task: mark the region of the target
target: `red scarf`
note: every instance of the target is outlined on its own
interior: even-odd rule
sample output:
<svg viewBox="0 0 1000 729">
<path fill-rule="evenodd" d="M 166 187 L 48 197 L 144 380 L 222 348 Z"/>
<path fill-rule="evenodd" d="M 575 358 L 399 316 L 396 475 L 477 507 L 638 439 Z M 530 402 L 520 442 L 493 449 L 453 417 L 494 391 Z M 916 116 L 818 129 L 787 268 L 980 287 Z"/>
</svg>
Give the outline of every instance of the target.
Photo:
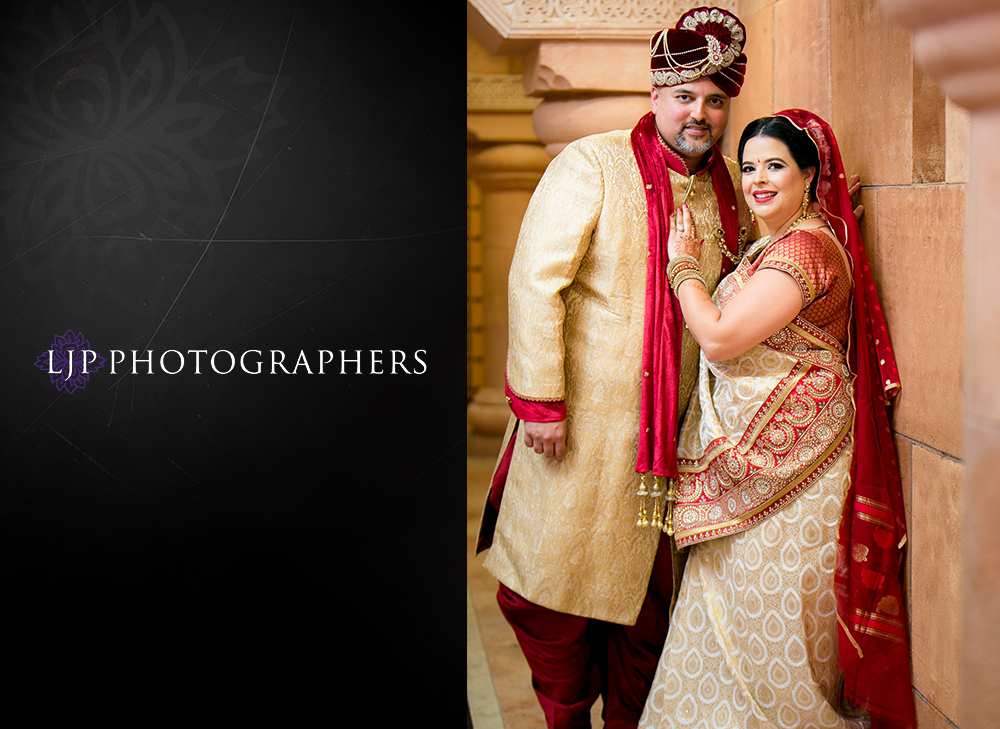
<svg viewBox="0 0 1000 729">
<path fill-rule="evenodd" d="M 683 319 L 679 303 L 666 280 L 669 217 L 674 211 L 669 169 L 687 176 L 691 174 L 682 158 L 661 142 L 653 113 L 647 113 L 632 130 L 631 139 L 634 155 L 645 187 L 649 236 L 647 268 L 639 445 L 636 472 L 677 478 L 676 451 L 678 430 L 677 415 L 677 394 L 679 378 Z M 713 145 L 706 166 L 696 174 L 711 174 L 727 248 L 735 256 L 738 250 L 738 217 L 734 187 L 723 154 Z M 719 280 L 733 269 L 731 264 L 724 255 Z"/>
<path fill-rule="evenodd" d="M 840 525 L 835 583 L 838 602 L 840 668 L 845 671 L 845 695 L 851 702 L 872 712 L 872 729 L 917 726 L 911 686 L 906 611 L 900 581 L 900 550 L 905 540 L 905 524 L 899 466 L 886 408 L 899 389 L 899 379 L 885 321 L 849 195 L 839 147 L 829 126 L 816 115 L 796 108 L 778 113 L 809 134 L 819 150 L 820 166 L 817 190 L 819 204 L 851 258 L 854 289 L 848 362 L 855 375 L 856 414 L 851 479 Z"/>
</svg>

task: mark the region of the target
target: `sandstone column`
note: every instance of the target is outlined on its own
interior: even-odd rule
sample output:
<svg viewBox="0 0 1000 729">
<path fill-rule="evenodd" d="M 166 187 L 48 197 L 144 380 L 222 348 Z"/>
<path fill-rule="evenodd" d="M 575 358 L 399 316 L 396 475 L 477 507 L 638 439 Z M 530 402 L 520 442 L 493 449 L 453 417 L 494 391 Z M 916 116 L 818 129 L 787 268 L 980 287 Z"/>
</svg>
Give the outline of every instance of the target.
<svg viewBox="0 0 1000 729">
<path fill-rule="evenodd" d="M 484 343 L 483 386 L 475 394 L 468 410 L 470 433 L 468 452 L 474 455 L 496 455 L 510 413 L 504 395 L 504 374 L 507 344 L 507 278 L 520 225 L 530 197 L 550 159 L 540 145 L 505 144 L 485 149 L 470 162 L 470 173 L 482 190 L 483 302 L 483 327 Z"/>
<path fill-rule="evenodd" d="M 572 141 L 589 135 L 616 129 L 631 129 L 640 118 L 651 109 L 649 92 L 642 94 L 608 95 L 586 95 L 567 98 L 546 98 L 533 112 L 532 123 L 537 136 L 545 145 L 546 152 L 554 156 Z"/>
<path fill-rule="evenodd" d="M 524 75 L 525 92 L 543 99 L 532 115 L 533 128 L 549 154 L 555 156 L 570 142 L 588 135 L 619 129 L 631 129 L 640 117 L 650 110 L 648 39 L 647 31 L 642 30 L 645 39 L 616 41 L 596 40 L 542 40 L 527 60 Z"/>
</svg>

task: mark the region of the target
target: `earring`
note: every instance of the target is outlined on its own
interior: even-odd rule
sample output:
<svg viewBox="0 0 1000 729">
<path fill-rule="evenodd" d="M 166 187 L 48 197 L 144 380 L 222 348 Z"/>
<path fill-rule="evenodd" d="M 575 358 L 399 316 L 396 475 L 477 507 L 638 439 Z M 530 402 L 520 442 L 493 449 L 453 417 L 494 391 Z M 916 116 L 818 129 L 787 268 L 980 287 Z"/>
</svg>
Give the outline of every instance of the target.
<svg viewBox="0 0 1000 729">
<path fill-rule="evenodd" d="M 804 191 L 801 209 L 801 214 L 804 215 L 806 214 L 810 203 L 809 192 L 809 187 L 807 184 Z"/>
<path fill-rule="evenodd" d="M 750 223 L 751 227 L 756 227 L 756 219 L 753 210 L 750 210 Z"/>
</svg>

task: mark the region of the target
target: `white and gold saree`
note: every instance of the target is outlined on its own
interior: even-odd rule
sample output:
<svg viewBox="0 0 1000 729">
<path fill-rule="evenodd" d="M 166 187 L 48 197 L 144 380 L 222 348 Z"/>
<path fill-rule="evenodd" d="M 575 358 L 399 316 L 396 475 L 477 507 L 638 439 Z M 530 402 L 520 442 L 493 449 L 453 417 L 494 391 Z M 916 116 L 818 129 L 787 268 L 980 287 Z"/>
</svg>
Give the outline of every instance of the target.
<svg viewBox="0 0 1000 729">
<path fill-rule="evenodd" d="M 719 286 L 715 298 L 722 309 L 761 266 L 783 269 L 799 282 L 805 305 L 793 322 L 738 358 L 711 363 L 702 356 L 697 394 L 692 398 L 678 444 L 679 486 L 672 517 L 678 546 L 691 549 L 667 640 L 640 727 L 718 727 L 861 727 L 868 720 L 841 715 L 837 677 L 837 603 L 834 591 L 838 523 L 849 484 L 854 410 L 851 376 L 841 335 L 847 332 L 850 271 L 833 238 L 810 231 L 795 231 L 779 241 L 759 240 L 734 272 Z"/>
</svg>

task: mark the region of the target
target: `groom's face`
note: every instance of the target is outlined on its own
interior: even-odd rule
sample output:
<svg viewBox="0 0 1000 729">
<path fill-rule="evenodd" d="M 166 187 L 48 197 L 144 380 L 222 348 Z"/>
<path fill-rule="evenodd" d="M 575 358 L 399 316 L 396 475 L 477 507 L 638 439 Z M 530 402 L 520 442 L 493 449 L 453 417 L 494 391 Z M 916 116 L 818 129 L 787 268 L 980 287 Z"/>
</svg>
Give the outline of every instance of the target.
<svg viewBox="0 0 1000 729">
<path fill-rule="evenodd" d="M 730 99 L 714 82 L 707 78 L 701 78 L 694 81 L 674 86 L 653 87 L 651 93 L 652 110 L 655 117 L 657 128 L 664 141 L 691 165 L 697 165 L 702 157 L 723 134 L 729 121 Z"/>
</svg>

